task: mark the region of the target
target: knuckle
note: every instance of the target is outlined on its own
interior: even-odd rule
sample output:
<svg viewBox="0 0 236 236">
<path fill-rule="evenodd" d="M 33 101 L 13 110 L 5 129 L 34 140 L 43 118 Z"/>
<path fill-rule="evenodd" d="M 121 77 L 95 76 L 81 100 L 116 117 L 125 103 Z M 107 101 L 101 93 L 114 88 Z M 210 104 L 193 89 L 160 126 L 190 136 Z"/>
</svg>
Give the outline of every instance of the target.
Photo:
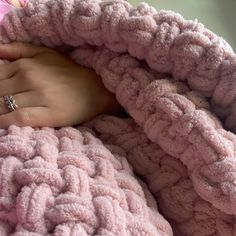
<svg viewBox="0 0 236 236">
<path fill-rule="evenodd" d="M 28 112 L 30 111 L 22 111 L 20 112 L 16 115 L 16 117 L 17 121 L 22 125 L 30 124 L 32 120 L 32 117 L 30 113 Z"/>
<path fill-rule="evenodd" d="M 33 71 L 29 70 L 24 70 L 19 73 L 20 79 L 24 81 L 25 83 L 30 84 L 34 84 L 34 78 Z"/>
<path fill-rule="evenodd" d="M 15 62 L 18 69 L 19 70 L 31 68 L 36 64 L 34 59 L 28 58 L 22 58 L 20 59 L 19 59 Z"/>
<path fill-rule="evenodd" d="M 23 48 L 26 44 L 23 42 L 16 42 L 18 41 L 12 43 L 12 44 L 17 46 L 19 48 Z"/>
<path fill-rule="evenodd" d="M 20 69 L 25 68 L 25 67 L 27 64 L 27 60 L 25 59 L 18 59 L 15 63 L 19 70 Z"/>
</svg>

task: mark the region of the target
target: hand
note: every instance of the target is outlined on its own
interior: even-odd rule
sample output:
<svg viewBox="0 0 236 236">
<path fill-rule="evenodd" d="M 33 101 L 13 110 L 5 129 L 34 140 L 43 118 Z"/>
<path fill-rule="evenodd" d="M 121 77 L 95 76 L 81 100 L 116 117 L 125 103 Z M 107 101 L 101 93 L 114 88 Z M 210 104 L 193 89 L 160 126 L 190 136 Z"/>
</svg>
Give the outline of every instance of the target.
<svg viewBox="0 0 236 236">
<path fill-rule="evenodd" d="M 121 109 L 114 96 L 107 91 L 103 85 L 101 79 L 91 70 L 78 65 L 74 62 L 51 49 L 20 43 L 11 43 L 13 44 L 0 45 L 0 58 L 9 60 L 12 62 L 0 66 L 0 128 L 6 128 L 11 125 L 39 127 L 43 126 L 56 127 L 75 125 L 89 120 L 97 115 L 102 113 L 117 114 Z M 10 112 L 2 97 L 6 95 L 12 95 L 15 100 L 18 107 L 16 111 Z"/>
</svg>

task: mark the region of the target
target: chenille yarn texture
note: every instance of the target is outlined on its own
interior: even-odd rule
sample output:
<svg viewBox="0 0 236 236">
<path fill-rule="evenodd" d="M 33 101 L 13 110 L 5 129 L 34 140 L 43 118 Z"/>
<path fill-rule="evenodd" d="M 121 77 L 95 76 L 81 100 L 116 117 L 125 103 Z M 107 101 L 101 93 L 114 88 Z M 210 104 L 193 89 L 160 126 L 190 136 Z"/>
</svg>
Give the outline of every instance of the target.
<svg viewBox="0 0 236 236">
<path fill-rule="evenodd" d="M 5 14 L 6 14 L 14 8 L 12 4 L 11 5 L 11 1 L 7 0 L 0 0 L 0 21 L 1 21 Z M 17 5 L 24 7 L 26 5 L 27 1 L 25 0 L 17 0 L 16 3 L 18 3 Z"/>
<path fill-rule="evenodd" d="M 186 21 L 178 14 L 168 11 L 158 11 L 144 3 L 135 8 L 124 0 L 31 0 L 24 9 L 12 11 L 3 20 L 0 29 L 0 42 L 20 41 L 43 45 L 64 51 L 73 49 L 70 56 L 79 64 L 93 68 L 101 77 L 107 89 L 116 94 L 117 99 L 130 115 L 130 119 L 122 119 L 106 116 L 97 118 L 77 130 L 69 127 L 58 130 L 46 128 L 41 129 L 23 128 L 12 126 L 7 130 L 3 130 L 0 138 L 1 174 L 0 207 L 1 235 L 33 236 L 42 235 L 174 235 L 189 236 L 226 236 L 235 235 L 236 195 L 235 176 L 236 164 L 235 158 L 236 138 L 234 133 L 236 129 L 235 105 L 236 89 L 236 57 L 229 45 L 196 21 Z M 135 172 L 141 176 L 148 186 L 164 216 L 169 223 L 158 213 L 156 203 L 144 183 L 135 177 L 127 160 L 130 162 Z"/>
</svg>

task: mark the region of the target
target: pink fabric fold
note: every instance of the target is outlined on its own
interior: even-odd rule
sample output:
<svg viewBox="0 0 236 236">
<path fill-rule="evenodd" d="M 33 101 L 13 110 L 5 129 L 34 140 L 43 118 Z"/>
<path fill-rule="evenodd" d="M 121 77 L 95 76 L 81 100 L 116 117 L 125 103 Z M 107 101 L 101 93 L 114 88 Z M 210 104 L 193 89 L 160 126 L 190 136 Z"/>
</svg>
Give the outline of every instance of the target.
<svg viewBox="0 0 236 236">
<path fill-rule="evenodd" d="M 236 115 L 235 111 L 236 97 L 236 56 L 230 46 L 223 40 L 196 21 L 187 21 L 179 14 L 169 11 L 157 11 L 144 2 L 134 9 L 126 0 L 31 0 L 24 9 L 11 11 L 4 17 L 0 30 L 0 43 L 8 43 L 15 40 L 57 48 L 68 46 L 72 47 L 73 51 L 70 56 L 78 64 L 93 68 L 101 77 L 104 84 L 109 91 L 115 94 L 120 103 L 130 115 L 129 119 L 106 116 L 98 117 L 83 126 L 54 129 L 45 127 L 41 129 L 12 126 L 0 132 L 0 235 L 27 236 L 53 235 L 57 236 L 82 235 L 128 235 L 169 236 L 173 235 L 182 236 L 235 236 L 236 196 L 236 134 Z M 143 183 L 134 173 L 142 177 Z M 160 208 L 163 216 L 158 212 Z"/>
<path fill-rule="evenodd" d="M 13 10 L 13 8 L 10 4 L 5 1 L 1 0 L 0 3 L 0 22 L 6 13 L 7 14 L 12 8 Z"/>
<path fill-rule="evenodd" d="M 13 9 L 14 9 L 14 5 L 13 7 L 11 3 L 9 0 L 0 0 L 0 22 L 1 22 L 5 14 L 6 14 Z M 27 4 L 27 0 L 19 0 L 20 5 L 23 7 Z"/>
</svg>

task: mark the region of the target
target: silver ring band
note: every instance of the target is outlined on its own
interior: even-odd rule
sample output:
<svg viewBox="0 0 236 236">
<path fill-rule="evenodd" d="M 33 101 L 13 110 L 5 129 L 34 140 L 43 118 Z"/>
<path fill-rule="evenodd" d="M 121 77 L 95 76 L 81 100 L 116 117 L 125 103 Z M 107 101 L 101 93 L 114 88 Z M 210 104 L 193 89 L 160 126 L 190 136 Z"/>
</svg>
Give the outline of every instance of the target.
<svg viewBox="0 0 236 236">
<path fill-rule="evenodd" d="M 11 112 L 15 111 L 18 107 L 18 106 L 15 101 L 12 95 L 6 95 L 8 96 L 3 96 L 3 98 L 7 106 L 10 110 Z"/>
</svg>

